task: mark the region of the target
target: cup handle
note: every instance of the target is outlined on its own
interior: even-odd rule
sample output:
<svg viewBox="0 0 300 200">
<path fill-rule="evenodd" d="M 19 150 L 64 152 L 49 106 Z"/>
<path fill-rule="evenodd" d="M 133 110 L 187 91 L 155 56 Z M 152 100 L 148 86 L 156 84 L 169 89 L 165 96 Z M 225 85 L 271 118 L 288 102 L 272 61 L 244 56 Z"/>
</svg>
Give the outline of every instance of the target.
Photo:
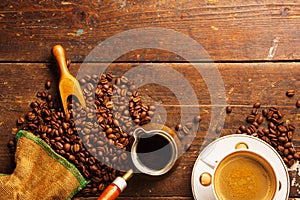
<svg viewBox="0 0 300 200">
<path fill-rule="evenodd" d="M 145 133 L 146 131 L 142 128 L 138 128 L 134 130 L 133 135 L 133 136 L 136 141 L 138 137 L 139 139 L 139 135 L 142 133 Z"/>
</svg>

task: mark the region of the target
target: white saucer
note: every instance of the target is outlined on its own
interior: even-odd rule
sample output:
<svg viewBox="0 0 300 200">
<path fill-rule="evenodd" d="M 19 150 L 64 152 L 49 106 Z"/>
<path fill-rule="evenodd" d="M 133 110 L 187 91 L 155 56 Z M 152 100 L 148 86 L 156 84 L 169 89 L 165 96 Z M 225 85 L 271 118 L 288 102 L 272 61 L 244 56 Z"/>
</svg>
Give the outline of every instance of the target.
<svg viewBox="0 0 300 200">
<path fill-rule="evenodd" d="M 214 164 L 216 163 L 227 155 L 235 151 L 235 147 L 238 143 L 242 142 L 248 144 L 248 149 L 258 154 L 268 161 L 275 170 L 278 180 L 281 186 L 278 190 L 273 200 L 287 200 L 289 195 L 290 183 L 288 171 L 286 166 L 280 156 L 275 149 L 265 142 L 258 138 L 246 135 L 240 135 L 230 135 L 222 137 L 214 141 L 207 146 L 200 154 L 195 162 L 193 170 L 191 179 L 191 183 L 193 195 L 195 200 L 216 200 L 216 198 L 214 197 L 212 185 L 207 186 L 203 186 L 200 182 L 200 175 L 205 172 L 208 172 L 209 174 L 213 174 L 213 169 L 210 164 Z"/>
</svg>

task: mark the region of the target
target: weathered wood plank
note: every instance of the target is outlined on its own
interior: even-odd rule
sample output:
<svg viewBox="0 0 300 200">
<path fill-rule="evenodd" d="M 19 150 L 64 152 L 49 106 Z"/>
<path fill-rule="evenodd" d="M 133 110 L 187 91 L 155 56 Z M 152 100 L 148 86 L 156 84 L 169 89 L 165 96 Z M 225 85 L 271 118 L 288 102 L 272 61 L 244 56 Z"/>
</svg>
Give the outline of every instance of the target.
<svg viewBox="0 0 300 200">
<path fill-rule="evenodd" d="M 193 39 L 203 46 L 214 61 L 279 60 L 300 60 L 300 55 L 297 48 L 300 44 L 299 36 L 300 18 L 300 5 L 298 1 L 292 0 L 281 2 L 275 2 L 271 0 L 258 1 L 254 0 L 234 1 L 203 0 L 199 1 L 181 0 L 151 0 L 146 2 L 140 1 L 128 1 L 124 0 L 114 1 L 102 0 L 82 1 L 28 1 L 16 2 L 5 0 L 0 2 L 0 61 L 49 61 L 49 50 L 54 44 L 61 43 L 67 50 L 69 57 L 75 61 L 82 61 L 91 51 L 99 43 L 122 32 L 137 28 L 151 27 L 172 29 L 181 33 Z M 161 50 L 142 49 L 120 55 L 119 61 L 181 61 L 184 59 L 170 50 L 165 51 Z M 131 34 L 117 43 L 111 51 L 104 52 L 99 59 L 104 60 L 121 47 L 128 46 L 128 39 L 143 45 L 146 39 L 152 41 L 150 36 L 137 37 Z M 159 35 L 162 39 L 162 46 L 167 47 L 167 43 L 171 43 L 175 46 L 191 51 L 192 48 L 187 47 L 188 44 L 180 39 L 172 37 L 167 31 L 161 31 Z"/>
<path fill-rule="evenodd" d="M 233 106 L 233 110 L 231 114 L 225 116 L 225 122 L 221 132 L 223 135 L 232 134 L 240 125 L 245 124 L 245 117 L 251 112 L 252 104 L 258 101 L 262 102 L 262 107 L 277 106 L 283 111 L 286 119 L 296 126 L 294 143 L 297 150 L 300 151 L 300 142 L 299 129 L 300 125 L 299 114 L 300 110 L 295 107 L 295 103 L 299 96 L 298 83 L 299 85 L 299 72 L 298 74 L 299 63 L 238 63 L 234 64 L 217 64 L 216 66 L 220 73 L 224 83 L 226 103 Z M 196 68 L 189 64 L 179 64 L 169 63 L 167 64 L 150 64 L 141 67 L 153 66 L 160 70 L 165 80 L 171 82 L 170 87 L 175 86 L 182 92 L 183 88 L 178 83 L 174 76 L 169 74 L 166 76 L 167 69 L 175 70 L 183 76 L 191 85 L 196 95 L 198 103 L 194 104 L 187 98 L 187 102 L 184 106 L 189 108 L 186 114 L 191 114 L 195 109 L 199 109 L 200 113 L 203 118 L 191 147 L 182 157 L 175 171 L 168 176 L 158 181 L 153 180 L 149 181 L 140 176 L 135 176 L 130 182 L 126 191 L 122 194 L 123 198 L 158 199 L 165 196 L 171 199 L 190 199 L 192 195 L 190 184 L 190 179 L 193 165 L 205 140 L 210 139 L 219 138 L 219 134 L 206 135 L 209 125 L 211 121 L 212 109 L 216 107 L 223 108 L 227 105 L 211 105 L 211 99 L 206 84 L 196 69 L 202 68 L 214 69 L 206 64 L 195 64 Z M 45 81 L 49 79 L 53 81 L 57 80 L 58 76 L 55 64 L 33 63 L 22 64 L 20 63 L 0 63 L 0 108 L 1 112 L 0 119 L 0 173 L 11 173 L 13 169 L 13 156 L 8 151 L 6 144 L 11 134 L 11 129 L 15 126 L 15 122 L 19 115 L 25 114 L 29 108 L 29 103 L 35 99 L 36 92 L 43 89 Z M 172 128 L 180 121 L 180 104 L 172 92 L 166 88 L 162 87 L 157 84 L 153 84 L 140 87 L 140 92 L 146 101 L 154 101 L 163 106 L 167 114 L 166 124 Z M 139 68 L 138 64 L 124 63 L 119 63 L 109 66 L 107 71 L 119 75 Z M 285 96 L 286 89 L 295 89 L 296 95 L 291 98 Z M 76 74 L 81 64 L 71 64 L 71 73 Z M 104 68 L 104 64 L 92 64 L 95 66 L 90 70 L 99 71 Z M 298 197 L 297 189 L 299 189 L 295 186 L 291 188 L 291 197 Z M 290 176 L 298 182 L 299 178 L 297 171 L 291 171 Z M 210 79 L 215 78 L 215 74 L 209 73 L 207 75 Z M 156 80 L 155 73 L 150 73 L 149 76 Z M 57 85 L 54 83 L 52 92 L 55 93 Z M 141 78 L 143 74 L 135 74 L 136 77 Z M 214 123 L 222 119 L 214 118 Z M 174 190 L 174 188 L 180 188 L 180 190 Z"/>
</svg>

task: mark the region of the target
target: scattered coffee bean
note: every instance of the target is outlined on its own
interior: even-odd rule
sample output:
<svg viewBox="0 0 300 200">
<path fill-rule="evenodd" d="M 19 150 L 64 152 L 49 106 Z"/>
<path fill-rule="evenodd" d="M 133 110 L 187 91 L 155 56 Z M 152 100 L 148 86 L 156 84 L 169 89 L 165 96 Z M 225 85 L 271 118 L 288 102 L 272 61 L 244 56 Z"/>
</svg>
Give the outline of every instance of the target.
<svg viewBox="0 0 300 200">
<path fill-rule="evenodd" d="M 181 124 L 177 124 L 175 127 L 175 130 L 178 131 L 182 130 L 182 125 Z"/>
<path fill-rule="evenodd" d="M 262 115 L 265 117 L 267 117 L 268 113 L 268 111 L 269 110 L 266 109 L 262 110 Z"/>
<path fill-rule="evenodd" d="M 232 112 L 232 107 L 231 106 L 227 106 L 226 109 L 226 113 L 229 114 Z"/>
<path fill-rule="evenodd" d="M 295 90 L 289 90 L 286 92 L 286 96 L 289 97 L 293 97 L 295 94 Z"/>
<path fill-rule="evenodd" d="M 257 103 L 253 104 L 253 108 L 258 108 L 256 109 L 260 108 L 261 104 L 260 102 L 255 102 Z"/>
<path fill-rule="evenodd" d="M 258 116 L 256 121 L 259 125 L 263 123 L 264 121 L 264 120 L 263 116 Z"/>
<path fill-rule="evenodd" d="M 51 83 L 48 79 L 48 81 L 46 81 L 45 86 L 45 87 L 48 91 L 51 87 Z"/>
<path fill-rule="evenodd" d="M 202 121 L 202 117 L 199 115 L 194 117 L 194 122 L 196 122 L 197 123 Z"/>
<path fill-rule="evenodd" d="M 296 107 L 299 108 L 300 108 L 300 100 L 297 100 L 296 103 Z"/>
<path fill-rule="evenodd" d="M 239 127 L 239 131 L 240 129 L 242 133 L 243 131 L 243 133 L 246 132 L 247 129 L 246 126 L 243 125 Z"/>
<path fill-rule="evenodd" d="M 258 115 L 258 109 L 257 108 L 253 108 L 251 114 L 255 116 Z"/>
<path fill-rule="evenodd" d="M 256 117 L 255 115 L 251 114 L 252 115 L 248 115 L 246 119 L 247 122 L 249 123 L 253 123 L 255 121 Z"/>
<path fill-rule="evenodd" d="M 22 116 L 20 116 L 17 121 L 17 125 L 19 126 L 23 124 L 25 122 L 25 118 Z"/>
</svg>

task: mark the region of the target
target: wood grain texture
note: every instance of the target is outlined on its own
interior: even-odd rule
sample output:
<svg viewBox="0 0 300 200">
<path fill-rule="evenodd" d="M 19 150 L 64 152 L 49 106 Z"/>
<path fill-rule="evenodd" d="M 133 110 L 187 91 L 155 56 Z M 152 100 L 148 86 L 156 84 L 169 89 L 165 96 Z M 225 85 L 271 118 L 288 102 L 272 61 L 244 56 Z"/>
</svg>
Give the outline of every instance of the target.
<svg viewBox="0 0 300 200">
<path fill-rule="evenodd" d="M 109 66 L 105 71 L 118 75 L 126 74 L 139 68 L 146 69 L 150 66 L 158 69 L 165 81 L 170 83 L 169 87 L 173 87 L 181 92 L 185 92 L 176 76 L 171 75 L 165 76 L 165 72 L 170 69 L 179 73 L 191 86 L 196 95 L 198 101 L 194 104 L 190 98 L 186 97 L 184 107 L 188 107 L 187 113 L 181 113 L 180 104 L 174 92 L 162 85 L 156 84 L 143 85 L 139 88 L 140 94 L 146 102 L 154 102 L 165 109 L 155 115 L 163 116 L 160 120 L 165 120 L 166 125 L 172 128 L 179 122 L 182 114 L 193 115 L 198 108 L 203 119 L 198 128 L 190 149 L 183 154 L 176 167 L 172 173 L 158 180 L 146 178 L 140 175 L 135 176 L 129 183 L 127 190 L 122 195 L 123 199 L 158 199 L 162 198 L 171 199 L 192 199 L 190 180 L 192 169 L 200 149 L 207 145 L 206 141 L 211 141 L 221 136 L 217 133 L 207 134 L 211 121 L 213 126 L 222 126 L 221 135 L 233 134 L 240 125 L 245 124 L 245 118 L 251 111 L 253 103 L 260 101 L 263 107 L 278 106 L 285 115 L 285 119 L 296 126 L 294 137 L 294 144 L 297 150 L 300 151 L 300 137 L 299 133 L 300 121 L 299 115 L 300 110 L 295 107 L 296 100 L 300 99 L 298 87 L 299 81 L 299 63 L 257 63 L 215 64 L 224 83 L 226 104 L 233 106 L 233 112 L 224 116 L 224 125 L 218 124 L 221 119 L 212 115 L 212 108 L 225 108 L 225 104 L 211 104 L 210 94 L 203 76 L 198 73 L 197 69 L 202 68 L 214 69 L 210 64 L 191 64 L 177 63 L 145 64 L 117 63 Z M 35 99 L 35 94 L 44 88 L 46 80 L 54 81 L 51 91 L 57 99 L 57 83 L 58 78 L 57 67 L 54 63 L 0 63 L 0 108 L 1 112 L 0 119 L 0 173 L 11 173 L 14 167 L 12 154 L 10 154 L 6 145 L 18 116 L 26 114 L 29 109 L 29 103 Z M 296 183 L 300 183 L 299 166 L 290 171 L 290 178 Z M 105 64 L 94 63 L 89 70 L 94 73 L 105 70 Z M 291 188 L 290 197 L 298 197 L 299 186 L 295 183 Z M 72 64 L 70 70 L 73 75 L 79 76 L 80 64 Z M 285 97 L 286 89 L 295 89 L 296 95 L 291 98 Z M 208 73 L 206 78 L 216 80 L 216 74 Z M 146 75 L 157 81 L 155 72 Z M 146 76 L 135 73 L 137 80 Z M 149 72 L 144 69 L 144 73 Z"/>
<path fill-rule="evenodd" d="M 50 61 L 49 50 L 51 46 L 60 43 L 66 48 L 70 59 L 74 61 L 83 61 L 90 52 L 101 42 L 122 32 L 138 28 L 150 27 L 165 28 L 179 32 L 191 38 L 204 47 L 211 59 L 215 61 L 244 61 L 267 60 L 300 60 L 300 55 L 298 49 L 300 42 L 299 38 L 300 16 L 300 5 L 298 0 L 277 1 L 265 0 L 258 1 L 254 0 L 225 1 L 221 0 L 203 0 L 199 1 L 181 0 L 152 0 L 145 2 L 140 0 L 130 1 L 124 0 L 112 1 L 106 0 L 76 1 L 72 0 L 68 1 L 27 1 L 16 2 L 8 0 L 2 0 L 0 4 L 0 61 L 18 61 L 25 62 Z M 143 48 L 142 49 L 125 53 L 119 57 L 118 61 L 181 61 L 185 59 L 170 50 L 163 50 Z M 171 37 L 166 31 L 161 31 L 160 36 L 166 39 L 165 44 L 172 43 L 176 46 L 184 48 L 187 44 L 177 38 Z M 128 46 L 125 39 L 120 41 L 112 51 L 116 51 L 119 47 Z M 126 38 L 132 39 L 139 43 L 143 43 L 146 37 L 139 38 L 131 35 Z M 107 51 L 98 60 L 102 61 L 113 52 Z M 146 39 L 151 40 L 151 36 Z"/>
</svg>

